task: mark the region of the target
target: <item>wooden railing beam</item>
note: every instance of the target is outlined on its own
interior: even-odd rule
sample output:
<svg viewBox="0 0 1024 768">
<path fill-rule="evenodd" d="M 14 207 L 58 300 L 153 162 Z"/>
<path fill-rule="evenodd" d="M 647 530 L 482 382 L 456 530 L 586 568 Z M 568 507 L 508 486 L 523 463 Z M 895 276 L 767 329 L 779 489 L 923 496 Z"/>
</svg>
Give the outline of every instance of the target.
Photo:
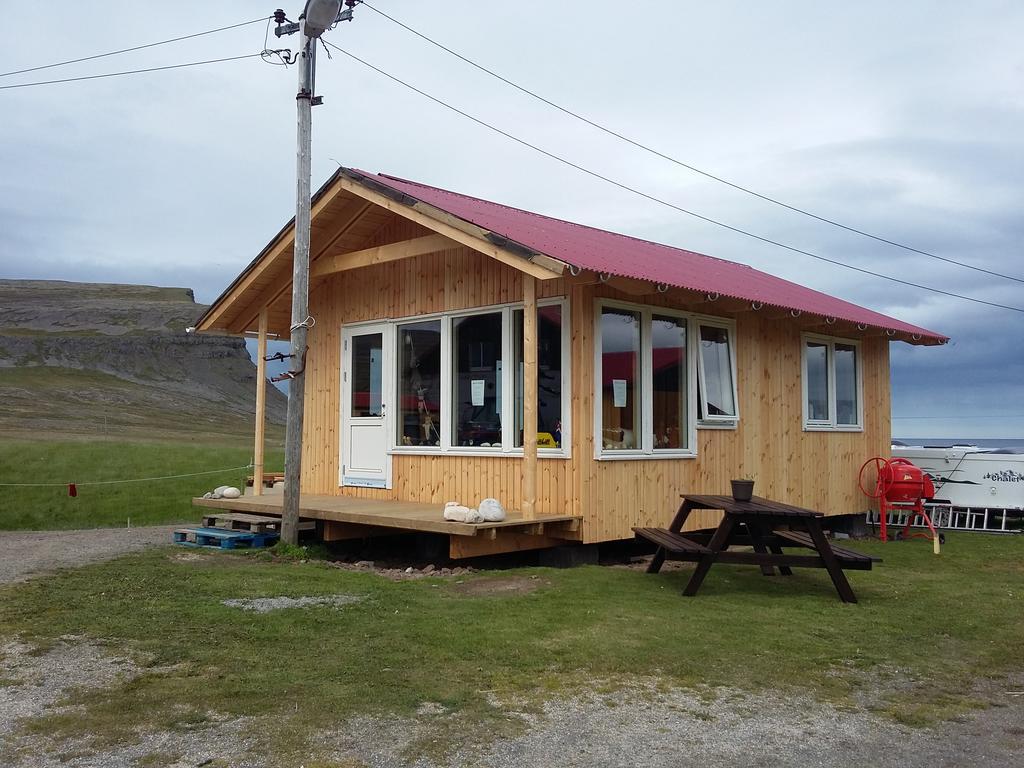
<svg viewBox="0 0 1024 768">
<path fill-rule="evenodd" d="M 525 519 L 533 519 L 536 514 L 537 500 L 537 467 L 538 375 L 537 363 L 538 355 L 538 330 L 536 288 L 536 279 L 525 273 L 522 277 L 523 287 L 523 363 L 524 373 L 523 400 L 524 406 L 523 429 L 523 452 L 522 511 Z"/>
<path fill-rule="evenodd" d="M 264 463 L 265 408 L 266 396 L 266 366 L 268 318 L 268 309 L 265 305 L 259 313 L 258 326 L 257 353 L 257 387 L 256 392 L 253 466 L 253 490 L 255 496 L 263 495 Z"/>
<path fill-rule="evenodd" d="M 344 271 L 433 253 L 459 245 L 443 235 L 433 234 L 393 243 L 376 246 L 346 253 L 323 257 L 313 264 L 310 277 L 320 278 Z"/>
</svg>

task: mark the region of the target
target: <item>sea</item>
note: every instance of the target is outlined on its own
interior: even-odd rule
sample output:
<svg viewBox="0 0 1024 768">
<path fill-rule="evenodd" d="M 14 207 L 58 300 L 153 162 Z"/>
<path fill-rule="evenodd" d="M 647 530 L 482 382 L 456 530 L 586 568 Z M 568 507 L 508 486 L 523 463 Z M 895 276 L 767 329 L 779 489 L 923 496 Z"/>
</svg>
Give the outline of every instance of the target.
<svg viewBox="0 0 1024 768">
<path fill-rule="evenodd" d="M 948 447 L 954 445 L 973 445 L 978 447 L 995 449 L 1002 448 L 1008 448 L 1024 450 L 1024 439 L 1018 438 L 1011 439 L 1007 438 L 930 438 L 908 437 L 894 437 L 893 439 L 910 446 L 941 447 Z"/>
</svg>

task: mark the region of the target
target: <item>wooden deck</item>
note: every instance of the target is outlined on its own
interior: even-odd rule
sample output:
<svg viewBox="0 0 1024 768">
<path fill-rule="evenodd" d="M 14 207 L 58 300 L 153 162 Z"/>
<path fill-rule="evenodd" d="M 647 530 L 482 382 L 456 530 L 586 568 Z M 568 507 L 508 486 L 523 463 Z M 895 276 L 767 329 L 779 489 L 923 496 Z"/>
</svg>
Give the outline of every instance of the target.
<svg viewBox="0 0 1024 768">
<path fill-rule="evenodd" d="M 443 520 L 441 505 L 405 501 L 371 500 L 354 497 L 304 494 L 300 498 L 300 518 L 410 531 L 438 533 L 456 536 L 482 536 L 494 540 L 499 533 L 530 534 L 538 536 L 577 539 L 581 517 L 538 514 L 527 520 L 519 512 L 510 512 L 505 521 L 470 524 Z M 197 507 L 278 516 L 282 514 L 283 496 L 276 495 L 246 496 L 236 499 L 214 499 L 194 498 L 192 504 Z"/>
</svg>

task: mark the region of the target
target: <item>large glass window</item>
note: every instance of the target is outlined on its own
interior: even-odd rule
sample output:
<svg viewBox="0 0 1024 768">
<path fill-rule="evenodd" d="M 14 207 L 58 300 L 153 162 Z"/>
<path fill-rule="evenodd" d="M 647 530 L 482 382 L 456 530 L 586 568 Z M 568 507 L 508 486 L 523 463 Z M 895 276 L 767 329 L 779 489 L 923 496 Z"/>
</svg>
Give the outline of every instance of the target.
<svg viewBox="0 0 1024 768">
<path fill-rule="evenodd" d="M 601 411 L 601 443 L 604 451 L 625 450 L 635 450 L 641 447 L 641 405 L 639 401 L 641 370 L 640 366 L 641 334 L 641 312 L 608 306 L 602 306 L 600 319 L 601 367 L 600 373 L 601 389 L 600 405 Z"/>
<path fill-rule="evenodd" d="M 699 419 L 710 422 L 735 422 L 737 414 L 733 376 L 733 363 L 729 329 L 723 326 L 701 324 L 699 326 Z"/>
<path fill-rule="evenodd" d="M 859 424 L 858 382 L 859 378 L 857 370 L 857 348 L 853 345 L 849 344 L 835 343 L 834 348 L 836 392 L 836 421 L 838 426 L 855 426 Z"/>
<path fill-rule="evenodd" d="M 729 320 L 694 317 L 666 308 L 629 304 L 603 299 L 597 301 L 595 415 L 599 437 L 598 456 L 621 459 L 648 456 L 694 456 L 697 426 L 735 427 L 738 417 L 735 371 L 734 326 Z"/>
<path fill-rule="evenodd" d="M 686 338 L 687 334 L 687 325 L 684 318 L 654 315 L 651 322 L 652 398 L 653 422 L 653 450 L 678 450 L 686 447 L 688 431 L 687 423 L 688 401 Z"/>
<path fill-rule="evenodd" d="M 397 334 L 399 407 L 399 414 L 397 420 L 397 446 L 441 446 L 441 414 L 442 332 L 440 319 L 399 325 Z"/>
<path fill-rule="evenodd" d="M 501 359 L 503 333 L 502 312 L 453 318 L 452 324 L 453 378 L 452 388 L 454 404 L 452 446 L 469 447 L 500 447 L 502 440 L 501 405 L 503 380 Z"/>
<path fill-rule="evenodd" d="M 396 449 L 506 453 L 521 452 L 523 418 L 522 309 L 508 304 L 473 313 L 448 314 L 434 319 L 396 323 L 397 368 Z M 569 394 L 566 384 L 568 373 L 568 309 L 564 299 L 545 299 L 538 310 L 538 447 L 549 455 L 567 449 L 569 424 L 562 425 Z"/>
<path fill-rule="evenodd" d="M 538 308 L 538 383 L 537 436 L 539 448 L 562 448 L 563 351 L 562 338 L 562 307 L 557 304 Z M 523 396 L 524 389 L 523 361 L 523 310 L 515 310 L 513 314 L 513 355 L 515 370 L 515 397 L 514 446 L 521 447 L 523 442 L 524 407 Z"/>
<path fill-rule="evenodd" d="M 807 387 L 807 417 L 808 421 L 830 422 L 830 416 L 828 344 L 817 342 L 806 342 L 805 349 L 806 383 Z"/>
<path fill-rule="evenodd" d="M 805 397 L 805 426 L 809 429 L 860 429 L 862 425 L 862 402 L 859 354 L 859 345 L 855 342 L 819 337 L 804 338 L 803 359 Z"/>
</svg>

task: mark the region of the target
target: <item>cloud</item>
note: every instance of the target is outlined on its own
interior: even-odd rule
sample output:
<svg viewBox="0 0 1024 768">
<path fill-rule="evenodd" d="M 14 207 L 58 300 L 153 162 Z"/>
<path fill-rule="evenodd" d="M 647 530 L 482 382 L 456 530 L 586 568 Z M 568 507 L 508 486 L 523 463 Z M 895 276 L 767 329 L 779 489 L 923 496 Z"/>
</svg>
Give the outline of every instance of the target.
<svg viewBox="0 0 1024 768">
<path fill-rule="evenodd" d="M 697 166 L 837 220 L 958 260 L 1023 277 L 1024 101 L 1018 86 L 1024 58 L 1018 39 L 1024 8 L 1013 2 L 992 2 L 983 13 L 970 5 L 866 2 L 840 8 L 792 0 L 771 6 L 742 3 L 638 3 L 625 13 L 617 2 L 559 3 L 528 19 L 520 6 L 452 0 L 442 18 L 431 5 L 395 1 L 387 11 L 486 65 L 588 116 Z M 0 91 L 0 273 L 4 276 L 155 283 L 193 286 L 198 300 L 211 302 L 290 217 L 294 203 L 294 71 L 250 61 L 33 89 Z M 992 435 L 991 409 L 1020 401 L 1021 316 L 879 280 L 749 240 L 615 189 L 491 133 L 336 54 L 319 59 L 318 87 L 326 102 L 314 112 L 314 184 L 326 179 L 338 163 L 412 178 L 541 212 L 739 261 L 953 336 L 954 344 L 930 350 L 893 345 L 893 398 L 895 415 L 951 414 L 979 417 L 926 426 Z M 695 211 L 864 268 L 1000 303 L 1023 305 L 1021 286 L 846 233 L 731 190 L 582 125 L 446 55 L 363 8 L 330 39 L 401 78 L 568 159 Z M 112 0 L 100 16 L 83 4 L 67 6 L 56 24 L 44 6 L 24 5 L 19 21 L 26 28 L 47 28 L 45 50 L 30 36 L 13 37 L 4 53 L 13 65 L 82 55 L 250 19 L 266 11 L 240 0 L 155 6 Z M 168 64 L 253 52 L 263 47 L 265 28 L 259 24 L 178 44 L 7 79 L 3 83 Z"/>
</svg>

